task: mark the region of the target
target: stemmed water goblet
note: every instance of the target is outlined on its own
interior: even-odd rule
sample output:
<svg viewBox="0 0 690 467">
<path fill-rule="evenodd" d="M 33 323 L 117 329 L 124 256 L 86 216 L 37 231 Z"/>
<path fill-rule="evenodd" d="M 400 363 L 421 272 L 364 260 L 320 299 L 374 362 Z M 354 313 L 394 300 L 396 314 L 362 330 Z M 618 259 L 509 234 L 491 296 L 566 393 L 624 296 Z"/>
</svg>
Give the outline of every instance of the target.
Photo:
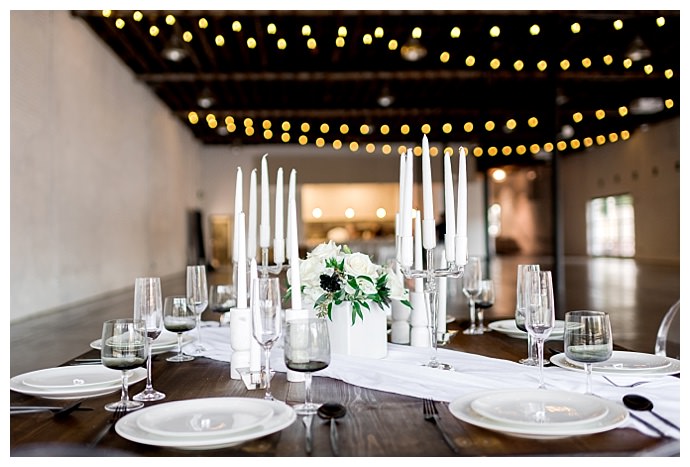
<svg viewBox="0 0 690 467">
<path fill-rule="evenodd" d="M 108 320 L 103 323 L 101 339 L 101 362 L 105 367 L 121 371 L 121 379 L 122 383 L 121 396 L 119 401 L 108 403 L 104 407 L 107 411 L 116 412 L 123 412 L 138 409 L 144 406 L 143 402 L 130 400 L 128 392 L 128 379 L 130 370 L 140 367 L 145 363 L 148 352 L 148 340 L 146 332 L 146 323 L 142 320 L 135 320 L 131 318 Z"/>
<path fill-rule="evenodd" d="M 537 344 L 539 373 L 539 389 L 545 389 L 543 372 L 544 360 L 544 341 L 550 336 L 555 324 L 555 311 L 552 280 L 551 271 L 529 271 L 527 275 L 525 287 L 525 293 L 528 300 L 525 317 L 525 327 Z"/>
<path fill-rule="evenodd" d="M 489 279 L 485 279 L 480 281 L 479 291 L 475 303 L 476 309 L 477 327 L 486 333 L 492 329 L 484 325 L 484 311 L 492 307 L 495 301 L 495 289 L 493 280 Z"/>
<path fill-rule="evenodd" d="M 536 346 L 536 342 L 525 326 L 525 322 L 527 298 L 525 296 L 525 282 L 528 276 L 527 273 L 541 270 L 539 264 L 518 264 L 517 269 L 516 296 L 515 321 L 516 327 L 527 334 L 528 352 L 528 356 L 518 361 L 521 364 L 529 366 L 536 366 L 538 363 L 536 356 L 537 351 Z"/>
<path fill-rule="evenodd" d="M 271 374 L 270 369 L 270 354 L 273 346 L 281 336 L 282 328 L 281 297 L 280 283 L 277 277 L 260 277 L 252 279 L 252 285 L 250 303 L 252 318 L 252 329 L 254 338 L 264 350 L 265 358 L 265 391 L 264 400 L 274 400 L 270 387 Z"/>
<path fill-rule="evenodd" d="M 187 306 L 186 297 L 181 295 L 165 297 L 164 304 L 164 315 L 163 320 L 166 330 L 177 333 L 177 354 L 166 358 L 166 361 L 173 362 L 181 362 L 194 360 L 193 356 L 182 354 L 182 334 L 187 331 L 194 329 L 196 326 L 196 314 Z"/>
<path fill-rule="evenodd" d="M 326 368 L 330 363 L 330 343 L 327 322 L 322 318 L 311 318 L 288 320 L 285 325 L 284 346 L 284 360 L 287 368 L 291 370 L 304 373 L 305 377 L 305 402 L 293 407 L 298 415 L 312 415 L 316 413 L 321 404 L 312 402 L 311 389 L 312 373 Z"/>
<path fill-rule="evenodd" d="M 133 400 L 138 401 L 155 401 L 165 398 L 165 394 L 154 389 L 152 383 L 152 351 L 153 341 L 158 338 L 163 329 L 163 317 L 161 288 L 160 277 L 140 277 L 135 279 L 134 308 L 134 320 L 144 320 L 148 339 L 147 372 L 146 388 L 143 391 L 133 396 Z"/>
<path fill-rule="evenodd" d="M 236 306 L 236 301 L 235 286 L 228 284 L 214 284 L 209 286 L 208 300 L 209 308 L 211 311 L 220 315 L 219 326 L 223 326 L 225 314 L 229 312 L 232 308 Z"/>
<path fill-rule="evenodd" d="M 483 330 L 476 325 L 476 310 L 475 301 L 479 291 L 479 287 L 481 279 L 481 267 L 480 258 L 472 256 L 467 259 L 462 279 L 463 294 L 468 298 L 470 314 L 470 327 L 463 331 L 464 334 L 473 335 L 483 334 Z"/>
<path fill-rule="evenodd" d="M 197 341 L 195 345 L 195 355 L 202 355 L 208 349 L 202 344 L 201 327 L 201 315 L 208 305 L 208 290 L 206 274 L 206 270 L 204 265 L 193 265 L 187 266 L 186 273 L 186 294 L 187 306 L 196 314 Z"/>
<path fill-rule="evenodd" d="M 566 359 L 583 364 L 586 375 L 586 394 L 592 394 L 591 383 L 592 363 L 607 361 L 611 357 L 613 350 L 613 341 L 610 320 L 608 313 L 599 311 L 580 310 L 567 312 L 565 316 L 564 345 Z"/>
</svg>

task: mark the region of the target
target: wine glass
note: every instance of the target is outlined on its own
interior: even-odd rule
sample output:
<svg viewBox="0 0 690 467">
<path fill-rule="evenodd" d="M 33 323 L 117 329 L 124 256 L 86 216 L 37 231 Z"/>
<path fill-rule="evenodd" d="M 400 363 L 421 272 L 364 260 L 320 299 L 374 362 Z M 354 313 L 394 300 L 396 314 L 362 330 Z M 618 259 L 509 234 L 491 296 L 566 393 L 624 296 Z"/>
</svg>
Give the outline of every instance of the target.
<svg viewBox="0 0 690 467">
<path fill-rule="evenodd" d="M 159 277 L 140 277 L 135 279 L 134 308 L 134 320 L 142 320 L 145 322 L 148 341 L 147 370 L 147 378 L 145 390 L 133 396 L 133 400 L 138 401 L 155 401 L 165 398 L 165 394 L 154 389 L 152 383 L 152 351 L 153 341 L 161 334 L 163 327 L 163 315 L 161 293 L 161 285 Z"/>
<path fill-rule="evenodd" d="M 477 327 L 484 332 L 488 332 L 492 329 L 484 325 L 484 311 L 490 308 L 494 305 L 495 297 L 495 289 L 493 280 L 489 279 L 480 280 L 479 292 L 475 301 L 477 321 Z"/>
<path fill-rule="evenodd" d="M 166 361 L 173 362 L 181 362 L 194 360 L 193 356 L 182 354 L 182 335 L 183 333 L 196 327 L 196 317 L 194 312 L 187 306 L 186 297 L 181 295 L 166 297 L 164 301 L 164 317 L 163 319 L 165 328 L 169 331 L 177 333 L 177 354 L 166 358 Z"/>
<path fill-rule="evenodd" d="M 468 299 L 470 311 L 470 327 L 463 331 L 464 334 L 473 335 L 483 334 L 483 330 L 476 325 L 476 309 L 475 302 L 477 295 L 479 292 L 479 286 L 481 279 L 481 267 L 480 258 L 472 256 L 467 258 L 467 262 L 464 269 L 462 283 L 463 281 L 463 292 Z"/>
<path fill-rule="evenodd" d="M 195 355 L 202 355 L 207 349 L 202 343 L 200 318 L 202 313 L 208 305 L 208 290 L 206 274 L 206 270 L 204 265 L 193 265 L 187 266 L 186 273 L 186 294 L 187 306 L 196 314 L 197 341 L 195 345 Z"/>
<path fill-rule="evenodd" d="M 535 338 L 534 340 L 531 334 L 527 332 L 525 325 L 526 305 L 527 301 L 524 295 L 525 291 L 524 284 L 527 276 L 526 273 L 540 270 L 539 264 L 519 264 L 517 267 L 516 304 L 515 313 L 515 323 L 517 328 L 522 331 L 527 333 L 528 353 L 527 358 L 520 359 L 518 362 L 524 365 L 531 366 L 536 366 L 538 363 L 536 355 L 537 351 Z"/>
<path fill-rule="evenodd" d="M 543 373 L 544 349 L 544 341 L 550 336 L 555 324 L 555 311 L 552 280 L 551 271 L 531 271 L 526 273 L 525 292 L 525 296 L 527 299 L 527 304 L 525 316 L 525 326 L 528 332 L 536 340 L 538 353 L 539 379 L 539 389 L 545 389 Z"/>
<path fill-rule="evenodd" d="M 584 310 L 566 312 L 565 316 L 564 347 L 566 359 L 583 364 L 586 372 L 586 394 L 592 394 L 591 383 L 592 363 L 608 360 L 612 356 L 613 348 L 613 340 L 609 315 L 605 312 Z"/>
<path fill-rule="evenodd" d="M 264 400 L 274 400 L 270 387 L 271 376 L 270 371 L 270 355 L 272 347 L 280 337 L 282 329 L 281 294 L 279 281 L 277 277 L 260 277 L 252 279 L 251 303 L 252 323 L 253 335 L 255 339 L 264 350 L 265 356 L 265 391 Z"/>
<path fill-rule="evenodd" d="M 219 326 L 222 326 L 224 321 L 224 315 L 236 306 L 236 295 L 234 286 L 229 284 L 214 284 L 209 286 L 208 300 L 209 308 L 211 311 L 220 315 Z"/>
<path fill-rule="evenodd" d="M 121 371 L 122 377 L 121 397 L 119 401 L 106 404 L 104 408 L 108 411 L 128 411 L 138 409 L 144 406 L 143 402 L 130 400 L 128 393 L 128 383 L 129 371 L 142 366 L 146 361 L 148 350 L 148 340 L 146 332 L 146 323 L 142 320 L 136 320 L 130 318 L 109 320 L 103 323 L 101 341 L 101 362 L 105 367 Z"/>
<path fill-rule="evenodd" d="M 311 391 L 311 377 L 313 372 L 326 368 L 330 363 L 330 343 L 327 322 L 322 318 L 311 318 L 307 319 L 293 319 L 286 322 L 284 341 L 284 360 L 288 369 L 304 373 L 305 377 L 305 402 L 293 407 L 298 415 L 314 415 L 321 404 L 312 402 Z"/>
</svg>

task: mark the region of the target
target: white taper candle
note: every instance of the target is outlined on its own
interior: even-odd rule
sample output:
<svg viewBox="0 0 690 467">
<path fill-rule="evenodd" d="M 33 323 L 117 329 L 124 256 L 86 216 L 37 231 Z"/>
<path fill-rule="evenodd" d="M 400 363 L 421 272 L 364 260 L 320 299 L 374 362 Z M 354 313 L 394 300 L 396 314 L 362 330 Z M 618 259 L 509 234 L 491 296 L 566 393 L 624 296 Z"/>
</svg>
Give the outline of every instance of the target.
<svg viewBox="0 0 690 467">
<path fill-rule="evenodd" d="M 238 231 L 239 235 L 238 242 L 237 278 L 236 286 L 237 308 L 246 309 L 248 304 L 247 295 L 247 259 L 246 250 L 245 227 L 245 216 L 244 212 L 240 212 L 238 218 Z"/>
<path fill-rule="evenodd" d="M 467 254 L 467 172 L 466 163 L 467 155 L 464 147 L 460 147 L 459 152 L 458 193 L 456 239 L 456 264 L 461 265 L 466 264 Z"/>
<path fill-rule="evenodd" d="M 428 138 L 424 134 L 422 145 L 422 177 L 423 199 L 423 245 L 425 249 L 431 249 L 435 247 L 436 243 L 436 231 L 435 218 L 433 204 L 433 184 L 431 170 Z"/>
<path fill-rule="evenodd" d="M 277 172 L 276 180 L 275 199 L 275 228 L 273 244 L 274 245 L 273 252 L 274 260 L 275 264 L 282 264 L 285 260 L 285 244 L 284 221 L 284 217 L 283 174 L 283 170 L 281 166 Z"/>
<path fill-rule="evenodd" d="M 232 260 L 235 264 L 238 260 L 238 244 L 239 234 L 238 223 L 239 213 L 243 211 L 243 192 L 242 169 L 237 166 L 235 191 L 234 208 L 233 242 Z"/>
<path fill-rule="evenodd" d="M 257 246 L 257 180 L 256 169 L 253 169 L 250 175 L 249 198 L 249 210 L 247 232 L 247 259 L 256 258 Z"/>
<path fill-rule="evenodd" d="M 456 229 L 455 210 L 455 194 L 452 171 L 452 166 L 449 152 L 444 153 L 444 183 L 445 205 L 445 235 L 444 239 L 445 257 L 455 261 L 455 233 Z"/>
<path fill-rule="evenodd" d="M 261 221 L 259 226 L 260 232 L 260 248 L 270 248 L 270 221 L 269 180 L 267 160 L 267 155 L 264 155 L 262 159 L 261 172 Z"/>
</svg>

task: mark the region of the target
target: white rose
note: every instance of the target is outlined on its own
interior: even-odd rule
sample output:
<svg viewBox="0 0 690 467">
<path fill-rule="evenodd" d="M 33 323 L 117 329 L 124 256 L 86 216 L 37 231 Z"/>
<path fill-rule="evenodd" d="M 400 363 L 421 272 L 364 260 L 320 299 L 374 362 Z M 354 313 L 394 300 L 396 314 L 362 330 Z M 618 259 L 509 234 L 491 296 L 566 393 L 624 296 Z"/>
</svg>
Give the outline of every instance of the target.
<svg viewBox="0 0 690 467">
<path fill-rule="evenodd" d="M 349 255 L 346 255 L 344 263 L 344 272 L 355 277 L 365 275 L 371 277 L 375 281 L 378 276 L 378 269 L 376 265 L 372 263 L 370 258 L 368 255 L 360 253 L 353 253 Z"/>
<path fill-rule="evenodd" d="M 360 278 L 356 280 L 358 281 L 357 282 L 361 291 L 368 295 L 373 294 L 377 294 L 377 291 L 375 282 L 371 282 L 367 280 Z"/>
<path fill-rule="evenodd" d="M 315 258 L 323 260 L 333 257 L 339 257 L 341 250 L 341 246 L 337 245 L 331 240 L 327 243 L 322 243 L 315 247 L 309 254 L 308 252 L 307 258 Z"/>
<path fill-rule="evenodd" d="M 403 278 L 390 268 L 388 268 L 387 273 L 387 284 L 386 284 L 390 291 L 390 299 L 405 300 L 409 299 L 408 292 L 404 285 Z"/>
<path fill-rule="evenodd" d="M 309 257 L 304 260 L 300 260 L 300 277 L 302 284 L 309 288 L 320 288 L 320 276 L 324 270 L 324 260 L 316 257 Z"/>
</svg>

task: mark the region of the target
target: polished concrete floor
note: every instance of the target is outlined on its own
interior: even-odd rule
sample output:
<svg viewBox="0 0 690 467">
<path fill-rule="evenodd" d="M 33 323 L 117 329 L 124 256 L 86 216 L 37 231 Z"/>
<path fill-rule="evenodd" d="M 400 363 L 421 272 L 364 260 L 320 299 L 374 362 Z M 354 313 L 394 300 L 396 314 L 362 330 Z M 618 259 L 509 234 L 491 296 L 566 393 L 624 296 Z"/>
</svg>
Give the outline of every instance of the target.
<svg viewBox="0 0 690 467">
<path fill-rule="evenodd" d="M 664 314 L 680 297 L 680 265 L 642 263 L 627 259 L 599 258 L 595 259 L 568 258 L 562 268 L 564 278 L 561 296 L 556 293 L 557 317 L 561 318 L 566 310 L 583 309 L 595 309 L 610 312 L 615 343 L 628 349 L 641 352 L 652 352 L 658 327 Z M 10 325 L 10 377 L 29 371 L 58 365 L 90 349 L 89 343 L 100 337 L 102 322 L 107 319 L 131 316 L 133 299 L 133 290 L 111 294 L 100 300 L 68 307 L 61 312 L 37 317 Z M 484 276 L 494 279 L 496 286 L 496 301 L 494 306 L 486 312 L 485 320 L 505 319 L 514 317 L 516 272 L 517 263 L 539 263 L 544 270 L 553 267 L 548 258 L 528 258 L 516 256 L 504 256 L 495 259 L 484 267 Z M 448 287 L 448 315 L 454 317 L 463 324 L 468 320 L 468 308 L 458 280 L 451 280 Z M 163 295 L 185 294 L 184 271 L 179 276 L 162 279 Z M 220 270 L 209 274 L 209 283 L 223 283 L 229 280 L 229 272 Z M 210 312 L 204 312 L 203 320 L 219 320 Z"/>
</svg>

